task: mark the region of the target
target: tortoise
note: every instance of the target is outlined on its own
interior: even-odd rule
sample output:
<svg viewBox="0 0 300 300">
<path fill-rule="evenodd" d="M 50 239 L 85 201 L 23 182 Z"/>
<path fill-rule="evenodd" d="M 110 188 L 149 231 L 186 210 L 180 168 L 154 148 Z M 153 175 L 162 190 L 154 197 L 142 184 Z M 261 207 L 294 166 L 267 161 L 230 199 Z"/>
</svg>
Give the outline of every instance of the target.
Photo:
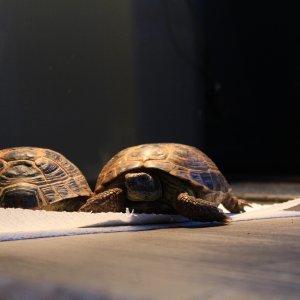
<svg viewBox="0 0 300 300">
<path fill-rule="evenodd" d="M 173 143 L 156 143 L 152 144 L 144 144 L 127 148 L 114 155 L 103 168 L 98 177 L 95 189 L 95 196 L 91 197 L 79 210 L 86 211 L 101 212 L 105 211 L 124 212 L 126 208 L 142 213 L 178 213 L 193 220 L 204 221 L 217 221 L 226 223 L 228 218 L 217 206 L 221 203 L 230 211 L 235 213 L 244 211 L 244 206 L 248 205 L 246 201 L 237 198 L 232 195 L 232 191 L 227 181 L 212 160 L 200 150 L 191 146 Z"/>
<path fill-rule="evenodd" d="M 17 207 L 35 209 L 41 209 L 63 211 L 71 211 L 78 210 L 93 194 L 85 178 L 78 168 L 61 154 L 49 149 L 30 147 L 18 147 L 0 150 L 0 207 Z"/>
</svg>

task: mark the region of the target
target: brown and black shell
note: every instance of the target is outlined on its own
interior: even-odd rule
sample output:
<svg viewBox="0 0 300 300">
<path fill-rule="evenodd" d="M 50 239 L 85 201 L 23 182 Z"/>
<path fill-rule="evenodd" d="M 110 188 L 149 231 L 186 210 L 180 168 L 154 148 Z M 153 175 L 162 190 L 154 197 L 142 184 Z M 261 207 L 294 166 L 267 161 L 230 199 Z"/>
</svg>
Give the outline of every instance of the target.
<svg viewBox="0 0 300 300">
<path fill-rule="evenodd" d="M 0 204 L 3 193 L 7 188 L 21 184 L 27 184 L 33 186 L 37 189 L 41 203 L 39 203 L 39 206 L 47 205 L 53 203 L 63 200 L 82 196 L 86 197 L 91 196 L 92 192 L 84 176 L 78 168 L 61 154 L 49 149 L 30 147 L 17 147 L 0 150 Z"/>
<path fill-rule="evenodd" d="M 104 167 L 100 173 L 97 182 L 95 191 L 99 192 L 104 189 L 106 185 L 124 173 L 138 169 L 145 169 L 149 168 L 163 171 L 180 179 L 187 181 L 196 187 L 203 186 L 212 191 L 227 193 L 231 190 L 225 178 L 211 159 L 206 156 L 203 152 L 196 148 L 191 146 L 181 144 L 169 143 L 159 143 L 155 144 L 146 144 L 130 147 L 123 150 L 116 154 Z"/>
</svg>

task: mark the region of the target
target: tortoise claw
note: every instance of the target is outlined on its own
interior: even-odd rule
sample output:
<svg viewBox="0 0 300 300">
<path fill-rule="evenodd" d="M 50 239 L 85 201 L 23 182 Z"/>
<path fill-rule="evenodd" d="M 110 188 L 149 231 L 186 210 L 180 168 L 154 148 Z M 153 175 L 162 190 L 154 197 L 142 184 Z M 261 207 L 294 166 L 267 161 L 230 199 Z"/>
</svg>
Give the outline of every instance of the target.
<svg viewBox="0 0 300 300">
<path fill-rule="evenodd" d="M 248 202 L 242 199 L 240 199 L 234 196 L 232 196 L 232 197 L 225 200 L 222 203 L 226 209 L 233 213 L 238 213 L 245 212 L 244 206 L 245 207 L 247 206 L 252 207 Z"/>
</svg>

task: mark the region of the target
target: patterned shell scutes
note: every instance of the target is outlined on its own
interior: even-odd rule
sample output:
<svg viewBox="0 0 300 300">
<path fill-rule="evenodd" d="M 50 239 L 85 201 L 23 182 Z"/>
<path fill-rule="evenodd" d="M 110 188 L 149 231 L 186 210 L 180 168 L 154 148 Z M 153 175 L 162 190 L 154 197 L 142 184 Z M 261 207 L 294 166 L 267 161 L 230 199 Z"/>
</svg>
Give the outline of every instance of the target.
<svg viewBox="0 0 300 300">
<path fill-rule="evenodd" d="M 101 188 L 101 186 L 110 182 L 120 175 L 131 170 L 147 168 L 152 168 L 164 171 L 178 178 L 189 181 L 191 183 L 197 186 L 206 186 L 208 189 L 217 191 L 228 192 L 229 186 L 226 180 L 211 159 L 207 157 L 204 153 L 194 147 L 181 144 L 167 143 L 160 143 L 156 144 L 145 144 L 127 148 L 116 154 L 104 167 L 99 175 L 96 186 L 96 191 Z"/>
<path fill-rule="evenodd" d="M 21 184 L 29 184 L 35 186 L 42 197 L 43 197 L 45 204 L 48 204 L 59 201 L 64 199 L 73 198 L 80 196 L 90 196 L 92 193 L 88 184 L 85 178 L 78 168 L 62 155 L 52 150 L 48 149 L 29 147 L 18 147 L 0 150 L 0 197 L 5 189 L 11 186 Z"/>
</svg>

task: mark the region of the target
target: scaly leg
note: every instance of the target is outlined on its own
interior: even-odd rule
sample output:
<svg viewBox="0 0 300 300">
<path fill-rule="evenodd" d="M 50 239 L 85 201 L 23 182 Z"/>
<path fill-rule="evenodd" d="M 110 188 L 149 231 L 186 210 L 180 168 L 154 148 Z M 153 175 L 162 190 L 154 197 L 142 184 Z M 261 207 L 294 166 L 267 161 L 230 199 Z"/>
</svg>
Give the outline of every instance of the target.
<svg viewBox="0 0 300 300">
<path fill-rule="evenodd" d="M 222 203 L 226 209 L 228 209 L 230 212 L 235 213 L 245 212 L 244 207 L 247 206 L 251 207 L 251 205 L 246 201 L 238 198 L 234 196 L 232 196 L 223 200 Z"/>
<path fill-rule="evenodd" d="M 216 221 L 224 223 L 228 223 L 231 219 L 225 215 L 222 211 L 215 206 L 209 202 L 199 198 L 195 198 L 194 196 L 189 195 L 186 193 L 182 193 L 177 197 L 177 201 L 174 201 L 173 206 L 179 213 L 191 219 L 196 221 L 200 221 L 209 222 Z"/>
<path fill-rule="evenodd" d="M 79 211 L 82 212 L 93 212 L 97 213 L 102 212 L 125 212 L 125 202 L 124 191 L 120 188 L 113 188 L 108 190 L 91 197 L 85 204 L 80 207 Z"/>
</svg>

